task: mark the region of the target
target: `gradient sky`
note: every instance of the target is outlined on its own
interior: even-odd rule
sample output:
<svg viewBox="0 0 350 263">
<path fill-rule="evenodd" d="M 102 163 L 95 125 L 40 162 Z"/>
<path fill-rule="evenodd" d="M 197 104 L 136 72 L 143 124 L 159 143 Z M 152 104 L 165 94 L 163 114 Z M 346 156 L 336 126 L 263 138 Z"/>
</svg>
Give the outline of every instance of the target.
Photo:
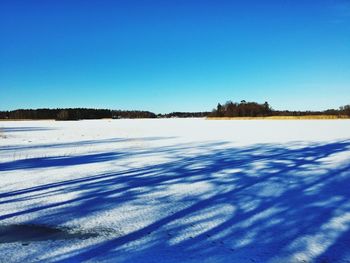
<svg viewBox="0 0 350 263">
<path fill-rule="evenodd" d="M 198 111 L 211 110 L 218 102 L 247 100 L 261 102 L 268 101 L 275 109 L 316 110 L 335 108 L 350 103 L 350 0 L 279 0 L 273 1 L 249 0 L 245 1 L 203 0 L 146 0 L 142 1 L 124 0 L 97 0 L 93 1 L 61 0 L 0 0 L 0 111 L 19 108 L 66 107 L 90 107 L 120 109 L 142 109 L 161 113 L 175 111 Z"/>
</svg>

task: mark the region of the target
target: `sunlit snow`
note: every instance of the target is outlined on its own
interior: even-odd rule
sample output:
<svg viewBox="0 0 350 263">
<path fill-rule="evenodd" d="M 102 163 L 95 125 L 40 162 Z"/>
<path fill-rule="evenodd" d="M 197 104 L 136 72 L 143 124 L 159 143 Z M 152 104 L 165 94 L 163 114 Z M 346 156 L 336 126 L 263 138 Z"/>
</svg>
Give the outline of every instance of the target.
<svg viewBox="0 0 350 263">
<path fill-rule="evenodd" d="M 211 121 L 203 119 L 156 119 L 148 120 L 44 121 L 0 121 L 0 262 L 7 262 L 172 262 L 350 262 L 350 120 L 268 121 Z"/>
</svg>

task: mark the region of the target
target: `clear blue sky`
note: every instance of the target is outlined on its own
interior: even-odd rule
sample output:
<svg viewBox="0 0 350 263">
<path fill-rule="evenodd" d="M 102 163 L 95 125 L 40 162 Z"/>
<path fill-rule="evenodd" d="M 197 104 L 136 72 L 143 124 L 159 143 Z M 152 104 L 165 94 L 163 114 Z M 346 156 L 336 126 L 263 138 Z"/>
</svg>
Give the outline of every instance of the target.
<svg viewBox="0 0 350 263">
<path fill-rule="evenodd" d="M 211 110 L 218 102 L 247 100 L 261 102 L 268 101 L 276 109 L 313 110 L 335 108 L 350 103 L 350 0 L 280 0 L 276 1 L 192 0 L 109 0 L 82 1 L 72 0 L 0 0 L 0 109 L 55 107 L 90 107 L 120 109 L 142 109 L 157 112 Z"/>
</svg>

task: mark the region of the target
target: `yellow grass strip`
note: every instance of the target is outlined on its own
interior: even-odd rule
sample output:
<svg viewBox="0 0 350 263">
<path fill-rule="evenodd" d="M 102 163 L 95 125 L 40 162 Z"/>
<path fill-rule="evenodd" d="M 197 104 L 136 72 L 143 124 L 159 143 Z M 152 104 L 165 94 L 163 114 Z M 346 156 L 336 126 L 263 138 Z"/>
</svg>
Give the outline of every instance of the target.
<svg viewBox="0 0 350 263">
<path fill-rule="evenodd" d="M 301 116 L 278 116 L 258 117 L 208 117 L 205 119 L 210 120 L 327 120 L 346 119 L 350 119 L 350 117 L 349 117 L 345 115 L 338 116 L 332 115 L 305 115 Z"/>
</svg>

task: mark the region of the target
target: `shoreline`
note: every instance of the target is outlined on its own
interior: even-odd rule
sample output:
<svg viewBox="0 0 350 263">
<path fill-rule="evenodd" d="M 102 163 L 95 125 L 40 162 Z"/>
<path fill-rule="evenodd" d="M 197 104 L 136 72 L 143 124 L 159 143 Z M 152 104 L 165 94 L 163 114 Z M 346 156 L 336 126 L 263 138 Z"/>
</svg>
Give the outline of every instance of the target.
<svg viewBox="0 0 350 263">
<path fill-rule="evenodd" d="M 304 115 L 302 116 L 277 116 L 257 117 L 208 117 L 205 119 L 210 120 L 341 120 L 350 119 L 350 117 L 346 116 L 342 116 L 324 115 L 316 115 L 312 116 L 308 115 Z"/>
<path fill-rule="evenodd" d="M 308 115 L 303 115 L 301 116 L 277 116 L 255 117 L 203 117 L 203 119 L 208 120 L 346 120 L 346 119 L 350 120 L 350 116 L 344 116 L 322 115 L 316 115 L 312 116 Z M 134 120 L 141 119 L 154 119 L 152 120 L 161 119 L 191 119 L 191 117 L 187 117 L 185 118 L 125 118 L 115 119 L 111 118 L 91 119 L 68 120 L 43 119 L 0 119 L 0 122 L 13 121 L 51 121 L 60 122 L 70 121 L 93 120 L 111 120 L 136 119 Z M 193 117 L 193 119 L 198 119 L 195 117 Z"/>
</svg>

